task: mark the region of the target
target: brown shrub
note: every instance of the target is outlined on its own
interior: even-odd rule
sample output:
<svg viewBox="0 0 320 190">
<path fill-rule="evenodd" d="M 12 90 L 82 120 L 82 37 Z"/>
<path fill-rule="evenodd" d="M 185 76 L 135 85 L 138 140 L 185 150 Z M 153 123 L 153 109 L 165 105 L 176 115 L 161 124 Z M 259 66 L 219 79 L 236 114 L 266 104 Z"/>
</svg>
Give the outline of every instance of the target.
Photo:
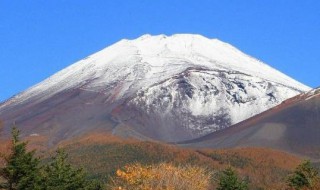
<svg viewBox="0 0 320 190">
<path fill-rule="evenodd" d="M 157 165 L 143 166 L 139 164 L 135 164 L 127 166 L 122 170 L 117 170 L 117 176 L 114 182 L 112 189 L 117 190 L 183 190 L 190 189 L 205 190 L 209 189 L 211 178 L 212 175 L 206 171 L 206 169 L 200 167 L 188 165 L 184 166 L 175 166 L 171 164 L 163 163 Z"/>
</svg>

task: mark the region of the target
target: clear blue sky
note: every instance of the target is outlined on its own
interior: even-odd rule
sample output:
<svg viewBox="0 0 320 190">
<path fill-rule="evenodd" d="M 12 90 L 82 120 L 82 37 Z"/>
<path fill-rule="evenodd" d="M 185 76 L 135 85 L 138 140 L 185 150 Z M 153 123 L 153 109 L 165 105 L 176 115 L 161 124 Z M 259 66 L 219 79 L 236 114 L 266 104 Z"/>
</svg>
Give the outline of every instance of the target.
<svg viewBox="0 0 320 190">
<path fill-rule="evenodd" d="M 255 57 L 296 79 L 312 87 L 320 86 L 320 1 L 316 0 L 219 0 L 100 0 L 31 0 L 0 0 L 0 102 L 5 99 L 37 83 L 74 62 L 91 54 L 123 38 L 134 39 L 145 33 L 154 34 L 195 33 L 217 39 L 230 43 L 246 53 Z"/>
</svg>

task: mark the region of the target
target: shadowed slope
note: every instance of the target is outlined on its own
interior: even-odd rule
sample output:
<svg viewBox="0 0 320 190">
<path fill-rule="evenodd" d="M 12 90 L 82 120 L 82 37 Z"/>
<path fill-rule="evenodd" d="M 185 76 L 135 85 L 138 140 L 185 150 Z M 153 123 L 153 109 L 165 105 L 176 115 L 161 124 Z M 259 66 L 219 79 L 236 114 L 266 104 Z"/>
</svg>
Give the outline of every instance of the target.
<svg viewBox="0 0 320 190">
<path fill-rule="evenodd" d="M 187 146 L 219 148 L 234 147 L 267 147 L 287 151 L 302 156 L 306 156 L 317 159 L 320 158 L 320 89 L 299 95 L 284 102 L 280 105 L 274 108 L 229 128 L 224 130 L 219 131 L 197 139 L 181 143 Z"/>
</svg>

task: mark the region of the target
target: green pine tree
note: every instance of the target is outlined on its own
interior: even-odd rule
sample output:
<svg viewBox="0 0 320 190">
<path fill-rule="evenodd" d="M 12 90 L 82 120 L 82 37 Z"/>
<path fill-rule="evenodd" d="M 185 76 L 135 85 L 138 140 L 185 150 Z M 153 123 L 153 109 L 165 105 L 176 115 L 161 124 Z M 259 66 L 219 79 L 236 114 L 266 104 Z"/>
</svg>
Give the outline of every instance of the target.
<svg viewBox="0 0 320 190">
<path fill-rule="evenodd" d="M 28 152 L 26 149 L 27 142 L 21 142 L 19 138 L 20 131 L 15 127 L 13 127 L 12 132 L 12 144 L 11 153 L 8 157 L 4 157 L 6 164 L 5 168 L 0 168 L 0 177 L 6 181 L 0 184 L 0 188 L 10 190 L 37 190 L 41 189 L 40 184 L 41 176 L 40 178 L 39 159 L 34 157 L 35 151 Z"/>
<path fill-rule="evenodd" d="M 67 154 L 63 150 L 59 149 L 56 153 L 56 157 L 53 157 L 53 162 L 46 166 L 43 173 L 43 185 L 45 186 L 44 190 L 99 190 L 103 187 L 97 182 L 92 181 L 88 180 L 85 172 L 81 169 L 74 169 L 71 165 L 67 163 Z"/>
<path fill-rule="evenodd" d="M 246 181 L 240 180 L 239 180 L 237 175 L 234 170 L 230 167 L 222 171 L 222 173 L 219 179 L 219 185 L 217 189 L 218 190 L 247 190 L 248 188 L 248 184 Z"/>
<path fill-rule="evenodd" d="M 310 161 L 305 161 L 299 165 L 295 170 L 293 174 L 290 175 L 287 182 L 288 182 L 289 187 L 293 188 L 297 190 L 305 188 L 312 189 L 316 189 L 316 187 L 315 187 L 319 181 L 319 175 L 318 171 L 314 168 L 312 166 Z"/>
</svg>

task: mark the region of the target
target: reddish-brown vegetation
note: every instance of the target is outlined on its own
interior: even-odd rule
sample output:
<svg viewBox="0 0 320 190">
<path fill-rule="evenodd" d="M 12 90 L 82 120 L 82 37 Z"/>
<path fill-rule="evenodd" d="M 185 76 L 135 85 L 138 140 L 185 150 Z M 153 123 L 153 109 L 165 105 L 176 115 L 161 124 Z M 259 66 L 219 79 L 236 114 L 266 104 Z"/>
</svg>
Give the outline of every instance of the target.
<svg viewBox="0 0 320 190">
<path fill-rule="evenodd" d="M 236 169 L 240 176 L 250 181 L 250 188 L 277 189 L 282 189 L 286 188 L 286 177 L 301 161 L 298 157 L 282 152 L 270 149 L 258 148 L 242 148 L 234 149 L 212 150 L 208 149 L 204 150 L 200 150 L 178 147 L 173 145 L 163 144 L 156 142 L 139 141 L 130 139 L 125 140 L 108 134 L 102 134 L 97 133 L 75 139 L 71 141 L 60 143 L 59 146 L 64 148 L 70 153 L 70 160 L 73 164 L 85 167 L 92 176 L 108 181 L 110 176 L 114 176 L 117 169 L 122 168 L 126 165 L 131 164 L 139 163 L 143 165 L 149 165 L 163 163 L 170 163 L 177 166 L 182 165 L 192 165 L 207 168 L 214 173 L 216 173 L 230 166 Z"/>
<path fill-rule="evenodd" d="M 210 188 L 212 174 L 208 172 L 203 168 L 189 165 L 179 166 L 175 166 L 171 164 L 165 163 L 161 163 L 156 165 L 143 166 L 140 164 L 136 164 L 125 166 L 124 170 L 117 170 L 116 173 L 117 176 L 114 180 L 112 185 L 111 183 L 111 188 L 115 190 L 123 190 L 121 189 L 130 190 L 184 190 L 188 189 L 207 190 Z"/>
<path fill-rule="evenodd" d="M 289 154 L 282 152 L 270 149 L 260 148 L 237 148 L 235 149 L 207 150 L 198 152 L 211 158 L 220 164 L 219 165 L 218 168 L 225 167 L 228 165 L 236 169 L 241 176 L 246 176 L 249 180 L 251 184 L 251 188 L 256 187 L 267 189 L 285 189 L 287 185 L 286 184 L 286 177 L 296 166 L 300 164 L 301 159 Z"/>
<path fill-rule="evenodd" d="M 301 161 L 298 157 L 282 152 L 274 150 L 261 148 L 244 148 L 213 150 L 211 149 L 199 150 L 188 148 L 183 148 L 172 145 L 146 141 L 139 141 L 132 139 L 122 139 L 107 133 L 99 133 L 97 132 L 74 139 L 62 142 L 58 146 L 66 149 L 69 154 L 69 160 L 73 165 L 84 167 L 88 172 L 92 178 L 97 178 L 110 183 L 110 176 L 115 176 L 116 171 L 127 165 L 138 163 L 142 165 L 156 165 L 162 163 L 169 163 L 175 166 L 189 165 L 204 168 L 216 174 L 230 166 L 236 170 L 242 178 L 247 178 L 250 182 L 250 188 L 256 189 L 260 188 L 265 189 L 284 189 L 286 186 L 286 178 Z M 36 149 L 40 150 L 44 158 L 48 157 L 56 147 L 52 147 L 49 151 L 44 149 L 43 143 L 47 143 L 47 138 L 43 136 L 31 136 L 24 139 L 30 141 L 28 149 Z M 10 141 L 4 141 L 0 143 L 0 152 L 6 153 L 10 145 Z M 213 182 L 213 188 L 218 184 Z M 213 179 L 217 179 L 216 175 Z"/>
<path fill-rule="evenodd" d="M 11 145 L 10 141 L 6 141 L 2 140 L 0 142 L 0 167 L 3 167 L 5 163 L 3 157 L 8 155 L 9 153 L 10 155 L 10 149 Z"/>
</svg>

